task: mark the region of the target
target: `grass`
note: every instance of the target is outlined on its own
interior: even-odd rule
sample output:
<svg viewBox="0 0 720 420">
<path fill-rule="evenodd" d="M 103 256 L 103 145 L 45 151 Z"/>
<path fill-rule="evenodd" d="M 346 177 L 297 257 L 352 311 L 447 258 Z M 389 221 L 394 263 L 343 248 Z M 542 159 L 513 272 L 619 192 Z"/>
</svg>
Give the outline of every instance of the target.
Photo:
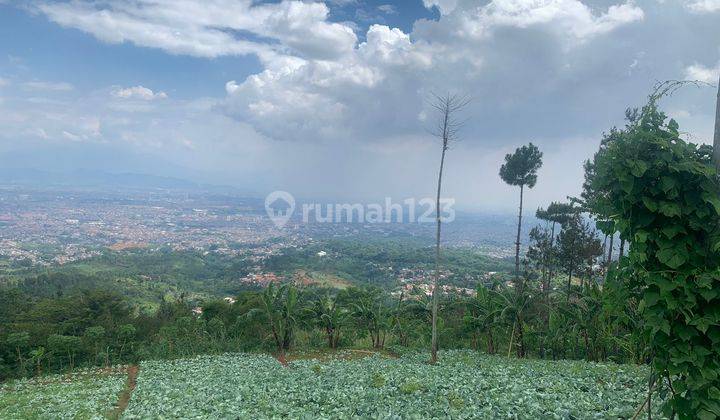
<svg viewBox="0 0 720 420">
<path fill-rule="evenodd" d="M 333 288 L 342 290 L 352 286 L 351 282 L 336 275 L 314 271 L 308 272 L 304 270 L 296 270 L 293 275 L 293 279 L 297 282 L 303 285 L 314 285 L 318 287 Z"/>
</svg>

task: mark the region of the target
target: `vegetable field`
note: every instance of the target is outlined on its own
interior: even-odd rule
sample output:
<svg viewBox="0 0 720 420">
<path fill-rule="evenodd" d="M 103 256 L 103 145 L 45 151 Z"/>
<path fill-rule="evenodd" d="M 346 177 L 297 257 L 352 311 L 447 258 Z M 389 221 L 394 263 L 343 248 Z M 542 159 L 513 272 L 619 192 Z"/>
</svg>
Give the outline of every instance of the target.
<svg viewBox="0 0 720 420">
<path fill-rule="evenodd" d="M 425 418 L 432 417 L 479 418 L 630 418 L 644 400 L 647 389 L 647 368 L 637 366 L 564 361 L 519 360 L 479 354 L 469 351 L 448 351 L 440 354 L 440 362 L 434 366 L 426 364 L 427 354 L 409 354 L 397 359 L 378 355 L 357 358 L 346 352 L 321 361 L 312 359 L 291 361 L 285 368 L 270 356 L 241 354 L 231 354 L 172 361 L 151 361 L 142 363 L 136 389 L 124 414 L 126 418 L 298 418 Z"/>
<path fill-rule="evenodd" d="M 56 419 L 60 418 L 77 419 L 102 419 L 110 415 L 126 382 L 127 374 L 125 368 L 120 367 L 109 370 L 94 370 L 82 371 L 69 375 L 58 375 L 39 377 L 27 380 L 20 380 L 7 384 L 0 384 L 0 419 L 6 420 L 23 419 Z"/>
</svg>

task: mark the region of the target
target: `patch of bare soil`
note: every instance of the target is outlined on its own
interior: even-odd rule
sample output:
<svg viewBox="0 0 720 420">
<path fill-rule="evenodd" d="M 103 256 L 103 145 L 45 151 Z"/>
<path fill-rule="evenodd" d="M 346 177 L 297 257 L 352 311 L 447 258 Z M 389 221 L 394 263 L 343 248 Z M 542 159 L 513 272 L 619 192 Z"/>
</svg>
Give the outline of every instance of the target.
<svg viewBox="0 0 720 420">
<path fill-rule="evenodd" d="M 128 375 L 126 385 L 122 393 L 120 394 L 116 408 L 113 411 L 109 416 L 112 419 L 119 419 L 127 407 L 133 392 L 136 386 L 139 367 L 135 365 L 128 367 L 127 371 Z"/>
</svg>

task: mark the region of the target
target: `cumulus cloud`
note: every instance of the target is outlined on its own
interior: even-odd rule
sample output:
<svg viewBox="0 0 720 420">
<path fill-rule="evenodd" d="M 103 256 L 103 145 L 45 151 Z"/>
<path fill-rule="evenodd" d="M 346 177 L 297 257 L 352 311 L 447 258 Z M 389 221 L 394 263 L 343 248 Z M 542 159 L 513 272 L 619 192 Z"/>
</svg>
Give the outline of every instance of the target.
<svg viewBox="0 0 720 420">
<path fill-rule="evenodd" d="M 135 87 L 123 88 L 116 88 L 111 92 L 114 97 L 126 99 L 137 99 L 149 101 L 150 100 L 160 99 L 164 99 L 168 97 L 166 93 L 161 91 L 155 92 L 148 88 L 141 86 L 133 86 Z"/>
<path fill-rule="evenodd" d="M 423 0 L 423 3 L 426 8 L 431 8 L 435 7 L 439 10 L 441 14 L 446 15 L 454 11 L 458 4 L 458 0 Z"/>
<path fill-rule="evenodd" d="M 247 183 L 266 182 L 273 189 L 285 189 L 298 194 L 375 194 L 419 197 L 431 194 L 438 146 L 426 132 L 435 115 L 425 102 L 431 93 L 462 92 L 474 98 L 461 117 L 467 119 L 459 142 L 449 155 L 447 192 L 463 203 L 512 206 L 514 193 L 496 178 L 502 155 L 529 141 L 540 144 L 547 158 L 538 186 L 528 199 L 531 206 L 572 194 L 582 176 L 582 159 L 593 155 L 602 132 L 623 122 L 625 107 L 641 105 L 655 81 L 686 77 L 717 82 L 716 56 L 720 29 L 712 13 L 697 13 L 685 2 L 606 0 L 424 0 L 425 6 L 439 11 L 403 30 L 371 21 L 362 35 L 356 24 L 332 22 L 333 16 L 324 4 L 298 1 L 262 2 L 219 0 L 135 0 L 131 2 L 117 0 L 54 2 L 47 1 L 36 10 L 55 22 L 85 31 L 107 42 L 124 42 L 202 58 L 254 53 L 259 58 L 260 70 L 230 69 L 223 98 L 186 101 L 171 96 L 161 101 L 148 100 L 162 94 L 140 86 L 101 88 L 91 95 L 73 91 L 74 98 L 59 101 L 60 93 L 44 96 L 37 92 L 21 100 L 12 91 L 26 89 L 15 75 L 0 106 L 1 146 L 17 139 L 77 145 L 112 144 L 141 152 L 172 157 L 177 163 L 228 171 L 251 171 L 253 175 L 234 178 Z M 663 106 L 700 142 L 712 137 L 715 98 L 713 89 L 687 89 L 664 101 Z M 44 131 L 26 131 L 30 124 Z"/>
<path fill-rule="evenodd" d="M 184 54 L 203 57 L 212 57 L 249 54 L 270 55 L 278 51 L 292 51 L 303 56 L 327 58 L 342 54 L 352 49 L 357 39 L 352 29 L 344 25 L 327 21 L 329 10 L 325 4 L 286 0 L 279 3 L 267 3 L 257 4 L 250 0 L 190 0 L 186 1 L 164 0 L 139 0 L 131 2 L 116 0 L 97 1 L 93 0 L 78 0 L 70 2 L 42 2 L 36 5 L 36 9 L 58 24 L 87 32 L 106 42 L 113 43 L 130 42 L 140 46 L 158 48 L 174 54 Z"/>
<path fill-rule="evenodd" d="M 685 68 L 685 72 L 686 80 L 695 80 L 707 83 L 713 84 L 717 83 L 720 76 L 720 63 L 716 66 L 712 68 L 701 65 L 701 64 L 696 63 Z"/>
<path fill-rule="evenodd" d="M 631 2 L 610 6 L 604 13 L 596 13 L 587 5 L 577 0 L 494 0 L 483 6 L 479 6 L 474 2 L 466 0 L 461 3 L 454 1 L 435 0 L 430 3 L 439 8 L 448 21 L 453 23 L 463 35 L 478 38 L 489 36 L 496 29 L 505 27 L 526 28 L 543 25 L 556 31 L 568 40 L 582 41 L 597 35 L 607 33 L 622 25 L 644 19 L 644 11 Z"/>
<path fill-rule="evenodd" d="M 696 13 L 711 13 L 720 11 L 720 0 L 686 0 L 685 5 L 688 9 Z"/>
<path fill-rule="evenodd" d="M 284 54 L 276 54 L 272 61 L 267 61 L 265 70 L 240 82 L 232 81 L 225 86 L 228 96 L 224 109 L 229 115 L 250 123 L 262 133 L 278 139 L 338 140 L 352 138 L 373 141 L 399 135 L 408 130 L 415 133 L 422 132 L 421 116 L 428 113 L 424 100 L 432 89 L 457 89 L 461 86 L 476 86 L 493 70 L 485 68 L 485 55 L 494 54 L 503 48 L 494 48 L 492 33 L 507 28 L 523 31 L 540 31 L 566 50 L 581 46 L 585 41 L 611 32 L 618 27 L 643 19 L 644 11 L 630 2 L 611 6 L 600 14 L 577 0 L 496 0 L 482 6 L 473 1 L 457 2 L 426 2 L 426 6 L 440 7 L 443 14 L 439 21 L 418 21 L 412 33 L 378 24 L 371 25 L 366 32 L 365 41 L 335 59 L 315 59 Z M 522 51 L 507 51 L 510 56 Z"/>
</svg>

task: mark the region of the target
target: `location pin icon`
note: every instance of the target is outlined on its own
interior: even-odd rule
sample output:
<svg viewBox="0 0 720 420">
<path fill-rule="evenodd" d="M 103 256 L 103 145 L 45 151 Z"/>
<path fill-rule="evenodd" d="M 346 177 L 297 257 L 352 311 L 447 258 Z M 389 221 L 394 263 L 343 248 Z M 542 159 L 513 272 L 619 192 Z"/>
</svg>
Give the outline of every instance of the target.
<svg viewBox="0 0 720 420">
<path fill-rule="evenodd" d="M 290 193 L 283 191 L 274 191 L 266 196 L 265 201 L 265 208 L 268 215 L 271 220 L 276 227 L 281 228 L 285 226 L 290 219 L 295 209 L 295 202 L 294 198 Z"/>
</svg>

